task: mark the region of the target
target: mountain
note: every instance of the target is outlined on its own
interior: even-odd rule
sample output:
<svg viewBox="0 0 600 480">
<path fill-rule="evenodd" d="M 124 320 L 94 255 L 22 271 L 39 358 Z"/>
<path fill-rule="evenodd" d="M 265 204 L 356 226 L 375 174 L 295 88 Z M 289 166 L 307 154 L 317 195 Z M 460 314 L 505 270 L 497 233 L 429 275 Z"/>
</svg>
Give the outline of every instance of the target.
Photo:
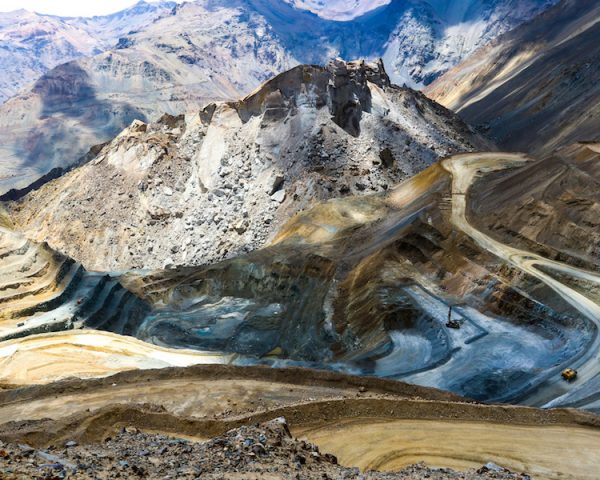
<svg viewBox="0 0 600 480">
<path fill-rule="evenodd" d="M 136 122 L 102 150 L 96 158 L 6 207 L 16 229 L 67 253 L 90 269 L 146 268 L 120 276 L 121 285 L 150 307 L 141 317 L 115 316 L 122 304 L 109 302 L 113 314 L 99 317 L 90 327 L 121 335 L 129 335 L 165 348 L 183 348 L 234 356 L 240 364 L 299 365 L 386 377 L 443 389 L 478 400 L 521 403 L 538 406 L 574 406 L 598 411 L 597 396 L 600 260 L 599 216 L 600 143 L 578 143 L 539 159 L 511 153 L 448 153 L 489 148 L 456 117 L 416 92 L 391 85 L 380 64 L 334 62 L 326 68 L 300 65 L 268 82 L 242 101 L 213 104 L 195 116 L 166 116 L 152 125 Z M 564 382 L 559 374 L 567 367 L 579 370 L 578 382 Z"/>
<path fill-rule="evenodd" d="M 547 7 L 550 2 L 546 0 L 501 0 L 483 3 L 473 0 L 461 4 L 461 9 L 448 9 L 449 3 L 397 0 L 347 22 L 328 20 L 279 0 L 201 0 L 179 5 L 168 14 L 137 32 L 122 37 L 116 49 L 59 66 L 38 79 L 28 91 L 13 98 L 0 107 L 0 194 L 12 188 L 23 188 L 53 169 L 72 166 L 94 145 L 108 141 L 135 119 L 154 122 L 164 113 L 176 114 L 199 110 L 209 101 L 231 99 L 247 94 L 267 79 L 298 64 L 324 64 L 335 56 L 347 59 L 383 57 L 393 83 L 416 85 L 427 83 L 462 59 L 475 48 Z"/>
<path fill-rule="evenodd" d="M 177 8 L 176 14 L 164 18 L 141 31 L 124 38 L 117 49 L 92 57 L 64 64 L 50 71 L 35 82 L 29 92 L 13 98 L 0 107 L 0 158 L 10 158 L 11 162 L 0 162 L 0 191 L 26 186 L 54 168 L 72 165 L 94 145 L 110 140 L 135 119 L 156 120 L 164 113 L 174 114 L 196 111 L 210 101 L 236 98 L 252 90 L 268 78 L 297 64 L 267 26 L 264 18 L 254 14 L 250 16 L 241 8 L 209 8 L 194 4 L 185 4 Z"/>
<path fill-rule="evenodd" d="M 477 125 L 496 139 L 499 145 L 507 149 L 548 153 L 559 147 L 578 141 L 600 139 L 600 86 L 597 80 L 600 76 L 600 4 L 590 0 L 565 0 L 534 20 L 501 37 L 446 74 L 427 89 L 427 95 L 457 112 L 470 123 Z"/>
<path fill-rule="evenodd" d="M 115 46 L 119 38 L 134 30 L 145 27 L 161 16 L 166 15 L 174 6 L 175 2 L 148 3 L 141 1 L 137 5 L 116 14 L 101 17 L 83 18 L 65 18 L 38 14 L 23 10 L 0 14 L 0 104 L 16 94 L 23 88 L 54 67 L 77 58 L 92 56 Z"/>
<path fill-rule="evenodd" d="M 308 10 L 322 18 L 330 20 L 343 21 L 349 21 L 364 15 L 369 12 L 376 9 L 389 4 L 391 0 L 320 0 L 282 0 L 298 9 Z"/>
<path fill-rule="evenodd" d="M 20 10 L 9 13 L 0 13 L 0 68 L 2 72 L 0 76 L 0 104 L 15 94 L 26 85 L 57 65 L 78 57 L 94 55 L 100 52 L 99 43 L 90 33 L 81 28 L 69 24 L 58 18 L 41 16 L 24 10 Z"/>
<path fill-rule="evenodd" d="M 28 234 L 80 260 L 90 269 L 105 271 L 209 263 L 261 247 L 291 215 L 319 200 L 352 193 L 382 192 L 405 177 L 413 175 L 448 153 L 486 148 L 489 144 L 451 113 L 412 90 L 391 85 L 382 64 L 348 63 L 337 61 L 327 67 L 299 66 L 278 76 L 242 100 L 208 105 L 202 112 L 186 116 L 164 116 L 156 123 L 147 124 L 137 121 L 106 146 L 91 161 L 12 204 L 15 222 Z"/>
</svg>

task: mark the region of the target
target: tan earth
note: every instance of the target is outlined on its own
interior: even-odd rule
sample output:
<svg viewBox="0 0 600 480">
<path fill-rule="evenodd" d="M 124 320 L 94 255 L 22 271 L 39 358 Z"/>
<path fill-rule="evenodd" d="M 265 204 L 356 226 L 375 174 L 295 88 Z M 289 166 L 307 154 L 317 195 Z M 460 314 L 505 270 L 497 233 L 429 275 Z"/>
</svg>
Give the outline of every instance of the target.
<svg viewBox="0 0 600 480">
<path fill-rule="evenodd" d="M 356 466 L 362 469 L 394 471 L 411 464 L 423 462 L 429 465 L 463 470 L 481 465 L 493 458 L 495 463 L 506 467 L 513 471 L 524 471 L 536 478 L 545 479 L 596 479 L 600 462 L 600 449 L 598 445 L 600 432 L 585 428 L 560 425 L 542 426 L 503 425 L 469 421 L 396 420 L 389 419 L 357 418 L 311 427 L 296 428 L 294 433 L 307 438 L 323 450 L 335 454 L 342 464 Z"/>
<path fill-rule="evenodd" d="M 127 371 L 108 378 L 81 380 L 76 379 L 0 392 L 0 441 L 23 442 L 38 448 L 74 440 L 81 444 L 102 442 L 127 426 L 146 432 L 203 441 L 234 428 L 283 416 L 288 420 L 292 434 L 316 444 L 322 451 L 336 455 L 344 466 L 391 471 L 418 462 L 463 470 L 492 462 L 517 472 L 524 471 L 536 478 L 551 479 L 594 479 L 600 457 L 600 418 L 575 410 L 542 410 L 524 407 L 484 405 L 466 401 L 449 393 L 385 380 L 298 369 L 213 365 L 143 371 Z M 569 453 L 563 456 L 566 445 Z"/>
<path fill-rule="evenodd" d="M 0 384 L 9 385 L 20 385 L 49 383 L 71 377 L 86 378 L 107 376 L 121 371 L 217 363 L 228 363 L 233 356 L 219 353 L 169 349 L 155 346 L 133 338 L 100 331 L 86 330 L 71 330 L 62 332 L 39 335 L 0 343 Z"/>
</svg>

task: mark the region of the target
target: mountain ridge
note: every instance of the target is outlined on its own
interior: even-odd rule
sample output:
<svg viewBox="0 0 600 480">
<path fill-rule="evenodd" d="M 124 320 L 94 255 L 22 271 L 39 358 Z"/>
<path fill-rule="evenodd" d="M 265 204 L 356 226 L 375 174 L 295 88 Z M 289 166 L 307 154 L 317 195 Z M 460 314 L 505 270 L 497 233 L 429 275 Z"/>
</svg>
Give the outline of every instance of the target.
<svg viewBox="0 0 600 480">
<path fill-rule="evenodd" d="M 481 15 L 484 7 L 486 18 L 466 44 L 461 40 L 458 46 L 440 39 L 446 35 L 431 6 L 418 0 L 408 3 L 397 0 L 351 22 L 327 21 L 312 13 L 275 0 L 201 0 L 178 5 L 168 14 L 146 28 L 122 37 L 116 49 L 56 67 L 36 81 L 29 91 L 11 99 L 0 107 L 0 160 L 7 159 L 0 169 L 0 193 L 25 187 L 55 168 L 69 168 L 94 145 L 108 141 L 135 119 L 154 122 L 164 113 L 175 115 L 200 109 L 209 101 L 233 99 L 248 93 L 268 78 L 301 63 L 322 64 L 335 57 L 355 58 L 383 56 L 391 82 L 414 84 L 432 79 L 474 48 L 485 25 L 492 36 L 546 7 L 550 0 L 518 0 L 517 4 L 504 0 L 478 7 L 468 15 Z M 455 40 L 465 36 L 461 28 L 448 34 Z M 83 85 L 85 95 L 77 95 Z M 436 64 L 440 58 L 451 59 Z"/>
<path fill-rule="evenodd" d="M 122 270 L 128 268 L 154 268 L 217 260 L 260 247 L 287 217 L 315 201 L 352 193 L 381 192 L 399 180 L 417 172 L 448 153 L 489 147 L 489 143 L 474 133 L 460 119 L 416 91 L 391 85 L 381 63 L 336 61 L 326 67 L 298 66 L 264 83 L 260 89 L 237 102 L 212 103 L 198 113 L 182 116 L 164 115 L 157 123 L 134 122 L 99 152 L 95 158 L 12 204 L 23 227 L 31 234 L 67 252 L 93 270 Z"/>
<path fill-rule="evenodd" d="M 0 66 L 4 73 L 0 77 L 0 104 L 17 93 L 29 83 L 56 66 L 78 58 L 95 55 L 116 45 L 120 37 L 149 23 L 167 13 L 169 9 L 174 7 L 174 2 L 163 1 L 151 4 L 140 0 L 138 4 L 115 14 L 87 18 L 79 17 L 63 17 L 52 15 L 39 14 L 24 9 L 0 14 Z M 126 22 L 119 22 L 121 18 L 126 18 Z"/>
</svg>

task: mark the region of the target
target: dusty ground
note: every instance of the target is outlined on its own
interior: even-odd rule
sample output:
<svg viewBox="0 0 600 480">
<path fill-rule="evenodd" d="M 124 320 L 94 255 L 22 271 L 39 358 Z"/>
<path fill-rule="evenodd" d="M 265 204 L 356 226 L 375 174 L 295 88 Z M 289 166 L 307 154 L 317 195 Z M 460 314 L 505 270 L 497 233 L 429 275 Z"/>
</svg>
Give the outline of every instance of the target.
<svg viewBox="0 0 600 480">
<path fill-rule="evenodd" d="M 0 343 L 0 384 L 11 385 L 20 385 L 50 383 L 69 377 L 86 378 L 93 378 L 105 376 L 129 370 L 160 368 L 174 366 L 186 366 L 198 364 L 228 363 L 233 356 L 221 353 L 168 349 L 143 342 L 134 338 L 100 331 L 88 330 L 70 330 L 66 331 L 32 336 Z"/>
<path fill-rule="evenodd" d="M 283 417 L 266 423 L 232 430 L 223 435 L 202 443 L 155 434 L 143 433 L 134 428 L 126 428 L 113 437 L 97 444 L 82 446 L 73 441 L 43 450 L 37 450 L 25 445 L 0 445 L 0 477 L 7 479 L 58 479 L 62 478 L 85 479 L 142 478 L 155 479 L 293 479 L 417 479 L 428 478 L 440 480 L 445 479 L 529 479 L 526 474 L 514 474 L 495 465 L 490 465 L 465 473 L 455 472 L 448 469 L 432 469 L 422 465 L 415 465 L 393 473 L 366 472 L 363 476 L 358 469 L 340 466 L 335 456 L 323 452 L 315 445 L 293 438 Z"/>
<path fill-rule="evenodd" d="M 334 452 L 343 464 L 357 466 L 362 469 L 393 471 L 415 462 L 424 462 L 429 465 L 444 466 L 460 470 L 486 463 L 492 457 L 496 463 L 518 471 L 525 471 L 535 478 L 554 479 L 597 479 L 597 466 L 600 462 L 600 450 L 597 446 L 599 438 L 598 432 L 583 428 L 560 425 L 542 426 L 531 426 L 499 424 L 471 421 L 398 420 L 388 419 L 357 418 L 305 428 L 295 429 L 295 434 L 308 438 L 326 451 Z M 569 460 L 567 466 L 561 453 L 565 446 L 568 441 Z"/>
<path fill-rule="evenodd" d="M 76 478 L 117 478 L 116 473 L 127 478 L 133 475 L 132 465 L 142 468 L 149 478 L 164 478 L 173 473 L 173 466 L 161 471 L 170 458 L 177 458 L 179 468 L 205 468 L 206 478 L 298 478 L 327 478 L 361 478 L 357 472 L 319 463 L 314 472 L 303 465 L 297 470 L 288 450 L 278 451 L 259 465 L 239 459 L 244 474 L 229 476 L 217 474 L 215 458 L 207 453 L 213 447 L 197 444 L 229 431 L 284 416 L 293 435 L 316 444 L 322 450 L 336 455 L 344 466 L 393 471 L 423 461 L 430 465 L 461 470 L 478 468 L 488 462 L 545 479 L 594 479 L 600 458 L 600 417 L 574 410 L 542 410 L 522 407 L 485 405 L 467 401 L 449 393 L 379 379 L 348 376 L 330 372 L 312 372 L 302 369 L 280 369 L 215 365 L 156 370 L 123 372 L 108 378 L 82 380 L 76 379 L 0 392 L 0 440 L 8 444 L 4 449 L 13 463 L 31 468 L 25 459 L 16 461 L 18 444 L 25 444 L 62 458 L 60 462 L 50 456 L 47 464 L 84 462 L 103 474 L 89 477 L 86 469 Z M 450 472 L 439 474 L 411 467 L 405 472 L 390 477 L 373 475 L 364 478 L 463 478 Z M 221 447 L 219 461 L 230 459 L 239 450 L 225 450 Z M 174 449 L 173 457 L 156 454 L 165 447 Z M 63 445 L 74 441 L 83 447 L 65 449 Z M 172 437 L 188 439 L 192 444 L 172 442 Z M 518 477 L 487 477 L 474 475 L 465 478 L 522 478 Z M 130 465 L 126 469 L 118 461 L 126 461 Z M 563 455 L 566 444 L 570 455 Z M 192 450 L 184 454 L 179 447 Z"/>
</svg>

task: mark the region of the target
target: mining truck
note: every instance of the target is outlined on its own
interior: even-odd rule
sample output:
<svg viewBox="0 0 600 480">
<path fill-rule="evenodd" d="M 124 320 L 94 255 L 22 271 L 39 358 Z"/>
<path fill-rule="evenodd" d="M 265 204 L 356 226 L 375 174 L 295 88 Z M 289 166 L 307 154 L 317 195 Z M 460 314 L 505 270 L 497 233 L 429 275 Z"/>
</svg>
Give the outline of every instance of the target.
<svg viewBox="0 0 600 480">
<path fill-rule="evenodd" d="M 577 377 L 577 371 L 571 368 L 566 368 L 568 369 L 563 370 L 561 374 L 564 380 L 565 380 L 569 382 L 574 381 Z"/>
</svg>

